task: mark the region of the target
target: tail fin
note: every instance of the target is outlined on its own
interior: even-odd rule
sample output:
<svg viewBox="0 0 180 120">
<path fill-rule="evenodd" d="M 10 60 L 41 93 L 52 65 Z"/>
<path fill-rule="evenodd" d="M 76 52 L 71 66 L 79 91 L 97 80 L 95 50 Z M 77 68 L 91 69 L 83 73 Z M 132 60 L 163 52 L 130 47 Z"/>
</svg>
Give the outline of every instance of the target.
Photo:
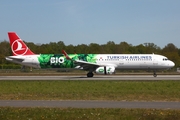
<svg viewBox="0 0 180 120">
<path fill-rule="evenodd" d="M 18 37 L 18 35 L 14 32 L 8 32 L 9 39 L 12 51 L 14 56 L 23 55 L 34 55 L 34 54 L 26 45 L 21 39 L 22 38 Z"/>
</svg>

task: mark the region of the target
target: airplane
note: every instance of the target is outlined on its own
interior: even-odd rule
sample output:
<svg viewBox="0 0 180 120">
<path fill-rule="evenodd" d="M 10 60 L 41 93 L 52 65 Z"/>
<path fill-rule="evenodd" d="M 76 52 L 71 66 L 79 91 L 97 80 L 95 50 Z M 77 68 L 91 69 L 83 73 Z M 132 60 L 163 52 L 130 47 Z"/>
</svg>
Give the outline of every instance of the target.
<svg viewBox="0 0 180 120">
<path fill-rule="evenodd" d="M 97 74 L 102 74 L 106 75 L 111 74 L 115 74 L 116 69 L 123 70 L 152 70 L 154 75 L 152 76 L 157 77 L 156 71 L 159 70 L 169 69 L 173 67 L 174 67 L 175 64 L 166 57 L 162 55 L 154 54 L 67 54 L 65 50 L 62 50 L 62 54 L 36 54 L 31 51 L 18 35 L 14 32 L 8 32 L 9 39 L 13 56 L 8 56 L 7 55 L 6 60 L 11 62 L 35 68 L 49 69 L 53 68 L 60 69 L 69 69 L 67 68 L 81 69 L 87 71 L 87 77 L 93 77 L 95 72 Z"/>
</svg>

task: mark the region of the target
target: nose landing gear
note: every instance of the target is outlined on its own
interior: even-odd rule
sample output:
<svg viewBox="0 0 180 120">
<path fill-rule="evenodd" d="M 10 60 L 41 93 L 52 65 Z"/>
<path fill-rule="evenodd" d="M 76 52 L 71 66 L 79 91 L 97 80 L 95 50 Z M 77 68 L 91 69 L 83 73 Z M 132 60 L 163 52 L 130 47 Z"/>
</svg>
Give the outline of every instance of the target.
<svg viewBox="0 0 180 120">
<path fill-rule="evenodd" d="M 154 71 L 153 76 L 156 77 L 157 77 L 156 71 Z"/>
</svg>

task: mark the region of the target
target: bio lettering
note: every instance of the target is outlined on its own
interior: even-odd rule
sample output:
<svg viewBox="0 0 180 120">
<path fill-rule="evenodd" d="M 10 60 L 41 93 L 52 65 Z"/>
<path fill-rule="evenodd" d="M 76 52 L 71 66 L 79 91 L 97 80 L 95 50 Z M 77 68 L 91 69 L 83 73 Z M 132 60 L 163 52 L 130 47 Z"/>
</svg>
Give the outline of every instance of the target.
<svg viewBox="0 0 180 120">
<path fill-rule="evenodd" d="M 64 58 L 62 57 L 51 57 L 50 62 L 52 64 L 64 63 Z"/>
</svg>

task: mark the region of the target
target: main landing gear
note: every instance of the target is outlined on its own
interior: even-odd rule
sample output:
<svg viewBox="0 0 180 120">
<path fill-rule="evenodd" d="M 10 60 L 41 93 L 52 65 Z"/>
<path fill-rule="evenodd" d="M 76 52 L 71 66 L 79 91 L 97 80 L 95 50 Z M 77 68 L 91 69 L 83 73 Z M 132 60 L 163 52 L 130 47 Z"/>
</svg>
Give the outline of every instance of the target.
<svg viewBox="0 0 180 120">
<path fill-rule="evenodd" d="M 87 75 L 87 77 L 93 77 L 94 73 L 93 75 L 93 72 L 88 72 Z"/>
</svg>

